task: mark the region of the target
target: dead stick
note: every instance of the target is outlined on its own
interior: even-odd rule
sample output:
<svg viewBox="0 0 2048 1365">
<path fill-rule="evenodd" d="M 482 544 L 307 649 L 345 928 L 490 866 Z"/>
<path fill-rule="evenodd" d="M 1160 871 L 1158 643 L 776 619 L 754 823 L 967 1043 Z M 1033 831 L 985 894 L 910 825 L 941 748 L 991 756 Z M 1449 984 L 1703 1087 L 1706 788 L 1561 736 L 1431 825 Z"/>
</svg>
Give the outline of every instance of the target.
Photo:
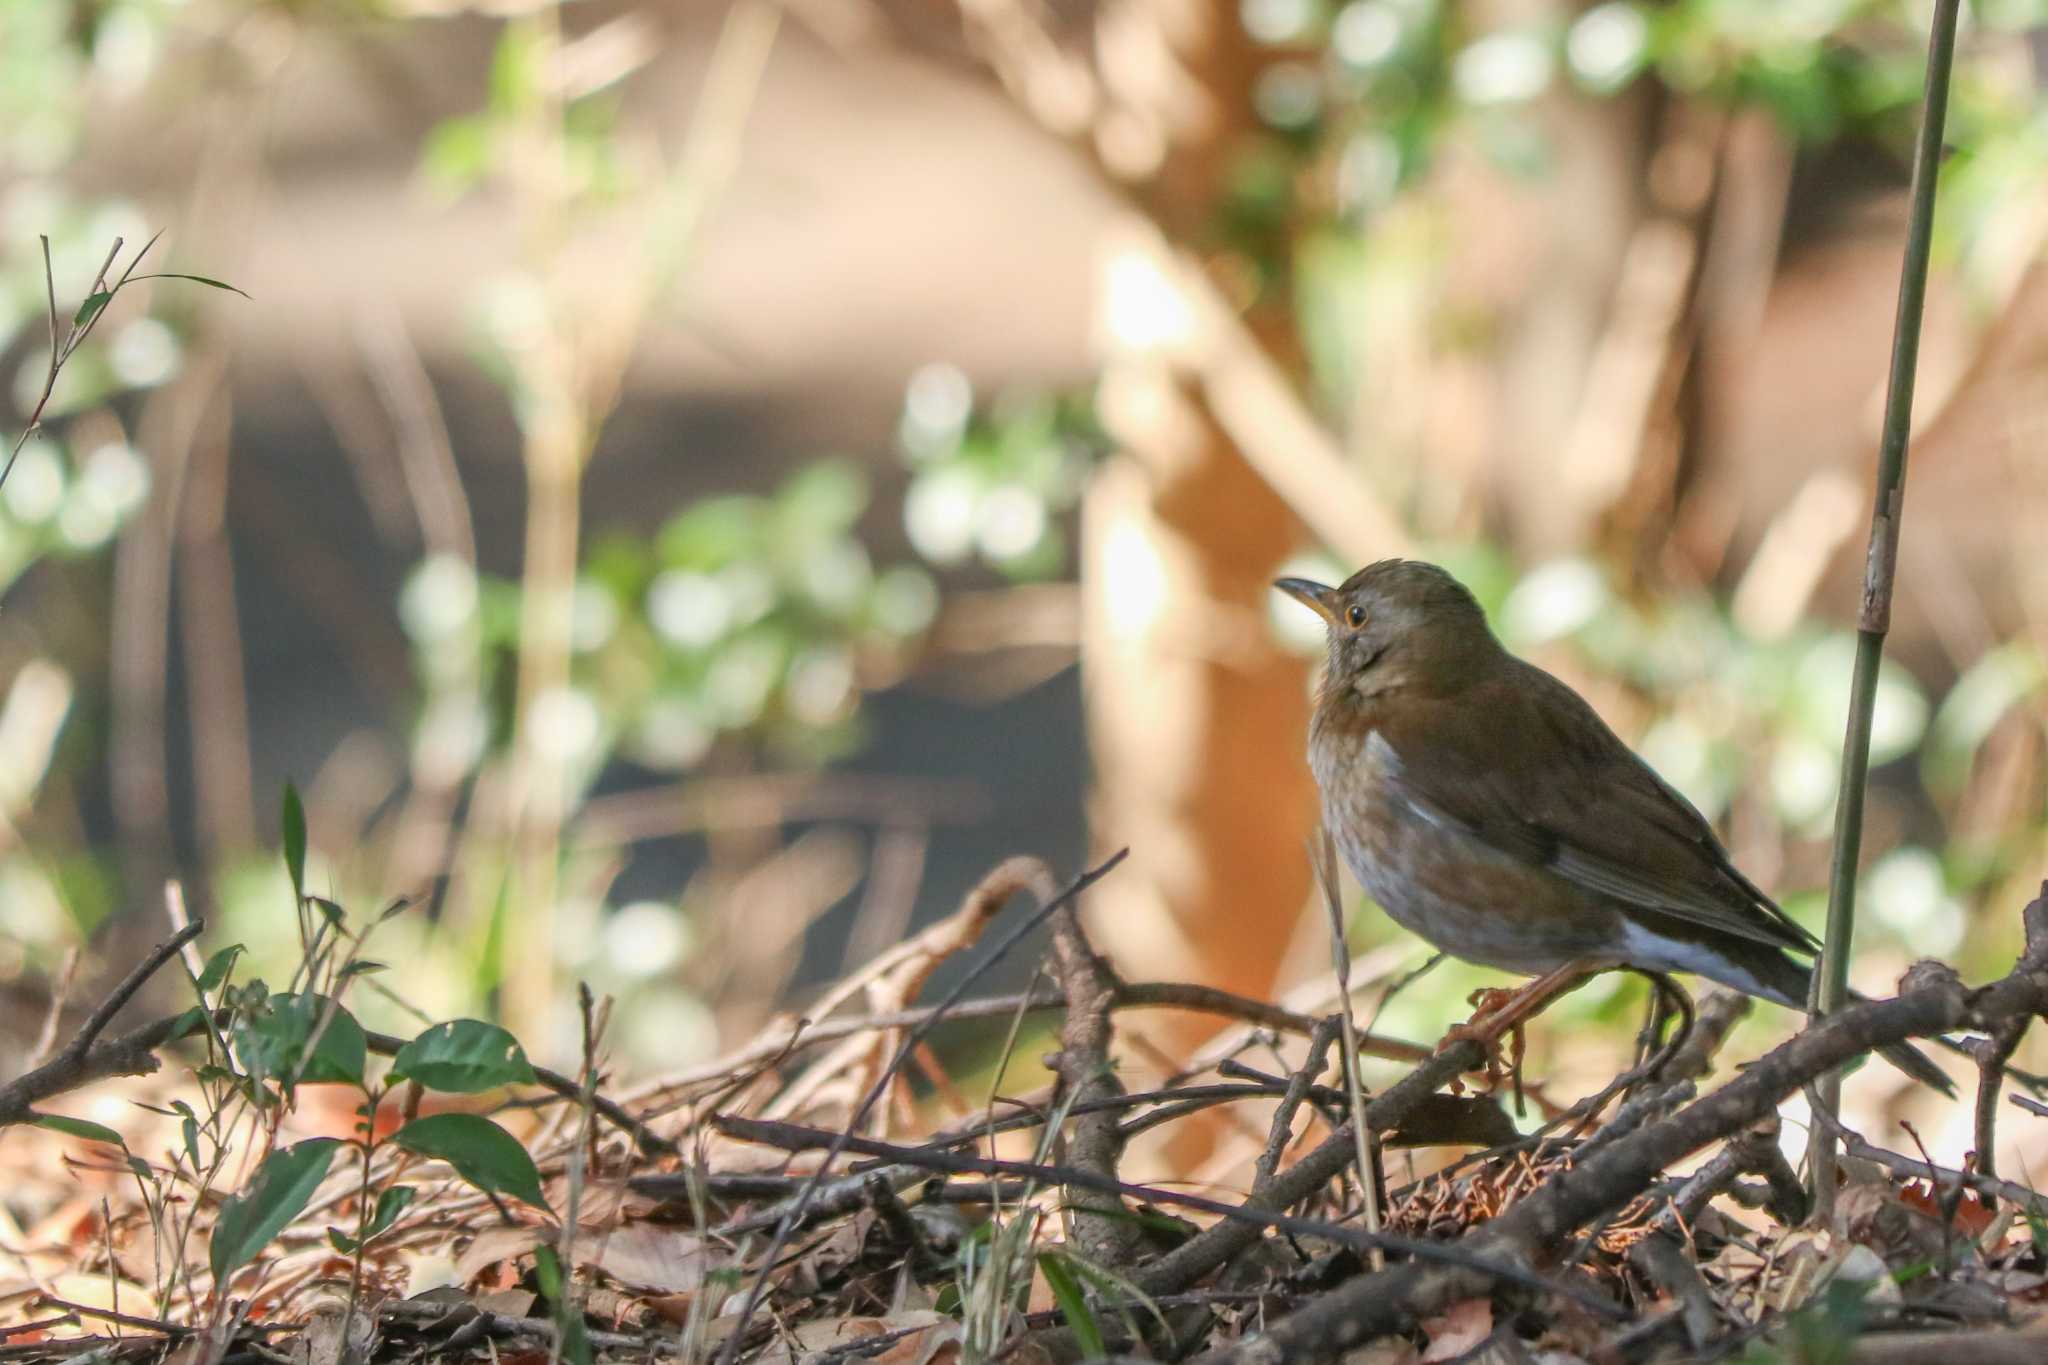
<svg viewBox="0 0 2048 1365">
<path fill-rule="evenodd" d="M 1005 956 L 1019 941 L 1119 864 L 1129 852 L 1122 849 L 1095 868 L 1081 875 L 1016 927 L 939 1002 L 929 1020 L 908 1032 L 888 1066 L 882 1071 L 854 1111 L 846 1130 L 828 1145 L 825 1156 L 774 1233 L 763 1260 L 763 1271 L 752 1280 L 730 1336 L 717 1356 L 718 1365 L 735 1365 L 744 1345 L 746 1330 L 779 1256 L 801 1218 L 806 1203 L 852 1138 L 852 1129 L 863 1123 L 916 1047 L 952 1005 L 957 1004 L 977 979 Z M 989 896 L 991 913 L 1025 883 L 992 888 Z M 1012 864 L 1001 864 L 990 877 L 1001 876 Z"/>
<path fill-rule="evenodd" d="M 1209 1228 L 1137 1272 L 1131 1280 L 1144 1294 L 1179 1293 L 1213 1270 L 1246 1251 L 1259 1240 L 1262 1228 L 1245 1220 L 1227 1220 Z M 1367 1123 L 1380 1130 L 1398 1127 L 1421 1102 L 1455 1077 L 1484 1063 L 1484 1052 L 1479 1043 L 1465 1039 L 1434 1056 L 1366 1105 Z M 1273 1180 L 1262 1196 L 1268 1208 L 1285 1209 L 1314 1194 L 1357 1158 L 1349 1123 L 1345 1124 Z"/>
<path fill-rule="evenodd" d="M 1057 1052 L 1045 1060 L 1059 1079 L 1058 1100 L 1072 1105 L 1120 1095 L 1123 1089 L 1111 1067 L 1110 1048 L 1114 1035 L 1110 1012 L 1120 984 L 1112 970 L 1094 951 L 1081 927 L 1077 904 L 1070 900 L 1051 921 L 1054 973 L 1068 1002 Z M 1108 1209 L 1094 1208 L 1069 1192 L 1066 1201 L 1072 1236 L 1084 1257 L 1119 1274 L 1137 1260 L 1143 1244 L 1143 1228 L 1116 1199 Z M 1090 1111 L 1074 1119 L 1065 1163 L 1116 1184 L 1125 1140 L 1115 1113 Z"/>
<path fill-rule="evenodd" d="M 1936 963 L 1916 964 L 1896 999 L 1859 1003 L 1815 1022 L 1724 1087 L 1560 1173 L 1498 1218 L 1469 1232 L 1462 1242 L 1487 1253 L 1526 1255 L 1557 1244 L 1577 1228 L 1643 1193 L 1669 1165 L 1774 1113 L 1777 1102 L 1819 1076 L 1881 1046 L 1969 1027 L 1992 1030 L 2008 1019 L 2048 1010 L 2048 897 L 2027 906 L 2028 952 L 2012 974 L 1989 987 L 1966 992 L 1952 970 Z M 1253 1361 L 1266 1365 L 1333 1355 L 1375 1335 L 1402 1329 L 1457 1298 L 1488 1291 L 1484 1278 L 1453 1266 L 1411 1264 L 1354 1280 L 1259 1333 L 1200 1358 L 1205 1361 Z"/>
<path fill-rule="evenodd" d="M 105 1076 L 117 1074 L 141 1075 L 154 1071 L 157 1063 L 152 1051 L 155 1045 L 137 1046 L 147 1029 L 104 1048 L 96 1048 L 97 1040 L 116 1014 L 139 992 L 150 977 L 204 929 L 204 921 L 195 919 L 159 945 L 120 982 L 111 994 L 96 1008 L 65 1047 L 51 1061 L 0 1088 L 0 1127 L 34 1119 L 33 1104 Z"/>
<path fill-rule="evenodd" d="M 2017 1048 L 2031 1022 L 2026 1016 L 2005 1022 L 1987 1041 L 1980 1043 L 1974 1051 L 1979 1073 L 1974 1128 L 1978 1170 L 1986 1177 L 1995 1177 L 1995 1128 L 1999 1097 L 2005 1066 Z"/>
<path fill-rule="evenodd" d="M 1472 1254 L 1449 1244 L 1365 1232 L 1349 1225 L 1227 1203 L 1177 1190 L 1110 1179 L 1072 1166 L 990 1158 L 913 1148 L 794 1123 L 718 1115 L 711 1122 L 724 1135 L 792 1151 L 832 1147 L 952 1174 L 1018 1175 L 1056 1184 L 1205 1212 L 1261 1230 L 1271 1228 L 1332 1241 L 1361 1251 L 1373 1248 L 1430 1261 L 1442 1261 L 1484 1277 L 1567 1297 L 1602 1315 L 1619 1318 L 1627 1316 L 1612 1301 L 1549 1280 L 1516 1264 Z"/>
</svg>

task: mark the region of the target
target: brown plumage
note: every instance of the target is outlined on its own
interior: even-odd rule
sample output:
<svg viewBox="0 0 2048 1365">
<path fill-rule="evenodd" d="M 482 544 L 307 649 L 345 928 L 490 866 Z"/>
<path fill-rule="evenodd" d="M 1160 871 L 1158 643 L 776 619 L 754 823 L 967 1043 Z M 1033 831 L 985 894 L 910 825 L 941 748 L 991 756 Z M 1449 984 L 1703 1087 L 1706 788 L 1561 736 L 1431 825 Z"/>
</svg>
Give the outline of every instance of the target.
<svg viewBox="0 0 2048 1365">
<path fill-rule="evenodd" d="M 1816 941 L 1736 868 L 1703 815 L 1640 760 L 1571 687 L 1502 648 L 1470 593 L 1446 572 L 1430 564 L 1389 559 L 1364 568 L 1336 589 L 1296 578 L 1275 585 L 1317 611 L 1328 625 L 1329 661 L 1311 723 L 1309 757 L 1321 790 L 1324 820 L 1342 856 L 1368 892 L 1398 923 L 1458 958 L 1534 976 L 1581 963 L 1694 973 L 1781 1005 L 1804 1010 Z M 1903 1046 L 1884 1055 L 1914 1078 L 1947 1090 L 1948 1080 L 1924 1055 Z"/>
</svg>

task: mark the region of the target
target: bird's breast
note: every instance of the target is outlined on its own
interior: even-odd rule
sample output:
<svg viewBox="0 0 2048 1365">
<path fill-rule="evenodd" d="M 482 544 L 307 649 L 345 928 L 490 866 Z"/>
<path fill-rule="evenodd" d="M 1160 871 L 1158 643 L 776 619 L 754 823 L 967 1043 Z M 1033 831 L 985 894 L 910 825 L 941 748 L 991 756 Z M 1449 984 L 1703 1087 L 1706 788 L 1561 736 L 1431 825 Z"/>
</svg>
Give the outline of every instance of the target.
<svg viewBox="0 0 2048 1365">
<path fill-rule="evenodd" d="M 1377 731 L 1363 728 L 1349 735 L 1319 733 L 1312 744 L 1311 763 L 1321 791 L 1323 818 L 1343 859 L 1365 890 L 1396 922 L 1456 957 L 1517 972 L 1539 973 L 1581 957 L 1596 955 L 1620 929 L 1611 908 L 1587 900 L 1554 874 L 1498 850 L 1460 824 L 1408 799 L 1400 774 L 1405 761 Z"/>
</svg>

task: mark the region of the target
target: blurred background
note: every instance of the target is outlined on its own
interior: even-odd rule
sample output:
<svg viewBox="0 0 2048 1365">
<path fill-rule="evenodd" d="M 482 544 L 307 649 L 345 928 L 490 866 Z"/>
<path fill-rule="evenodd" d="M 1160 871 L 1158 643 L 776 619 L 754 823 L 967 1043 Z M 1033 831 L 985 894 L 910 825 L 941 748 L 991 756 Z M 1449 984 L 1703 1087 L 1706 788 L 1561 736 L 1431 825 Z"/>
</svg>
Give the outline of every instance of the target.
<svg viewBox="0 0 2048 1365">
<path fill-rule="evenodd" d="M 70 954 L 97 981 L 162 937 L 167 876 L 226 941 L 290 962 L 297 930 L 275 841 L 283 783 L 305 794 L 317 891 L 360 912 L 414 896 L 371 946 L 408 1002 L 434 1017 L 495 1012 L 551 1058 L 573 1053 L 575 979 L 618 997 L 617 1049 L 650 1071 L 698 1060 L 944 911 L 1000 856 L 1039 853 L 1064 875 L 1116 846 L 1133 850 L 1089 907 L 1101 943 L 1134 977 L 1201 979 L 1264 997 L 1329 967 L 1305 852 L 1315 804 L 1302 750 L 1319 630 L 1267 588 L 1281 571 L 1332 578 L 1393 553 L 1438 558 L 1475 588 L 1508 643 L 1568 679 L 1723 828 L 1750 874 L 1817 923 L 1925 42 L 1925 6 L 1880 0 L 1241 0 L 680 0 L 667 4 L 422 0 L 0 0 L 0 431 L 12 445 L 47 365 L 45 256 L 67 315 L 116 238 L 250 297 L 164 280 L 124 292 L 62 378 L 50 423 L 0 490 L 0 947 L 11 1028 L 28 1038 Z M 1966 6 L 1922 369 L 1856 978 L 1880 990 L 1918 953 L 2001 971 L 2048 862 L 2044 792 L 2048 363 L 2048 14 L 2032 0 Z M 1489 974 L 1448 965 L 1387 1008 L 1380 1028 L 1433 1039 Z M 1632 1030 L 1640 988 L 1620 979 L 1583 990 L 1533 1032 L 1538 1067 L 1577 1019 Z M 1361 903 L 1353 939 L 1390 976 L 1427 956 Z M 1148 1024 L 1170 1051 L 1200 1026 Z"/>
</svg>

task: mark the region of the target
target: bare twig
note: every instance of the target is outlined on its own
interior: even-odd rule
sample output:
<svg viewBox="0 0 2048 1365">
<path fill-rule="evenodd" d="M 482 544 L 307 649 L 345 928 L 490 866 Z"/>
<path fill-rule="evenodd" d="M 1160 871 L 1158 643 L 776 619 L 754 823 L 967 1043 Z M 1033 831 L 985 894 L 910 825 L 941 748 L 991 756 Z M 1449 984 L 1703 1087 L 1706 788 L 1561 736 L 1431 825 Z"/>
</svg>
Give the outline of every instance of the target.
<svg viewBox="0 0 2048 1365">
<path fill-rule="evenodd" d="M 2028 1187 L 2009 1180 L 1942 1166 L 1876 1146 L 1852 1130 L 1834 1121 L 1835 1136 L 1848 1156 L 1875 1163 L 1898 1175 L 1926 1180 L 1938 1188 L 1944 1185 L 1965 1187 L 1988 1199 L 2002 1199 L 2029 1213 L 2048 1216 L 2048 1198 Z M 1816 1122 L 1829 1122 L 1824 1117 Z"/>
<path fill-rule="evenodd" d="M 1343 1077 L 1350 1110 L 1365 1228 L 1372 1234 L 1382 1229 L 1381 1184 L 1376 1135 L 1365 1118 L 1362 1082 L 1358 1074 L 1359 1055 L 1356 1023 L 1352 1012 L 1349 947 L 1345 936 L 1334 839 L 1326 825 L 1319 824 L 1313 841 L 1315 872 L 1329 918 L 1333 966 L 1338 982 L 1341 1004 L 1338 1014 L 1343 1045 Z M 1376 1247 L 1367 1254 L 1368 1267 L 1375 1272 L 1385 1268 L 1384 1253 Z"/>
<path fill-rule="evenodd" d="M 1205 1212 L 1259 1230 L 1275 1228 L 1300 1235 L 1318 1237 L 1362 1251 L 1374 1248 L 1423 1260 L 1447 1263 L 1486 1278 L 1562 1295 L 1606 1316 L 1621 1315 L 1612 1302 L 1546 1279 L 1517 1263 L 1478 1256 L 1443 1243 L 1366 1232 L 1348 1225 L 1223 1202 L 1178 1190 L 1111 1179 L 1071 1166 L 990 1158 L 907 1147 L 796 1124 L 715 1115 L 713 1123 L 727 1135 L 792 1151 L 832 1147 L 951 1173 L 1028 1176 L 1045 1182 Z"/>
<path fill-rule="evenodd" d="M 627 1093 L 626 1099 L 635 1101 L 709 1083 L 723 1088 L 735 1072 L 766 1062 L 781 1060 L 796 1051 L 866 1032 L 918 1027 L 932 1021 L 938 1012 L 933 1006 L 813 1021 L 804 1018 L 781 1026 L 726 1056 Z M 1216 988 L 1180 982 L 1123 982 L 1110 1006 L 1113 1010 L 1136 1009 L 1188 1010 L 1231 1018 L 1289 1033 L 1310 1034 L 1319 1018 Z M 1066 996 L 1055 991 L 1037 990 L 956 1003 L 945 1010 L 945 1018 L 958 1021 L 1006 1017 L 1021 1011 L 1033 1012 L 1065 1008 Z M 1420 1064 L 1435 1055 L 1430 1047 L 1367 1034 L 1360 1037 L 1361 1053 L 1389 1060 Z"/>
<path fill-rule="evenodd" d="M 1080 923 L 1077 906 L 1071 900 L 1051 920 L 1054 971 L 1068 1003 L 1059 1050 L 1047 1060 L 1058 1077 L 1061 1108 L 1117 1096 L 1123 1091 L 1110 1066 L 1111 1010 L 1119 985 L 1114 973 L 1093 950 Z M 1101 1266 L 1121 1271 L 1135 1260 L 1142 1243 L 1142 1229 L 1117 1200 L 1110 1209 L 1097 1209 L 1070 1190 L 1066 1201 L 1073 1240 L 1085 1256 Z M 1125 1140 L 1114 1112 L 1088 1112 L 1074 1118 L 1072 1138 L 1067 1142 L 1068 1164 L 1115 1183 Z"/>
<path fill-rule="evenodd" d="M 1975 1144 L 1978 1171 L 1988 1177 L 1996 1175 L 1995 1151 L 1996 1112 L 2005 1068 L 2031 1023 L 2025 1016 L 2007 1022 L 1973 1050 L 1979 1073 L 1974 1120 Z"/>
<path fill-rule="evenodd" d="M 879 1075 L 849 1119 L 845 1130 L 835 1138 L 818 1167 L 775 1232 L 762 1259 L 763 1271 L 753 1279 L 730 1337 L 718 1356 L 719 1365 L 734 1365 L 743 1344 L 748 1323 L 757 1307 L 777 1258 L 802 1216 L 806 1202 L 853 1139 L 853 1131 L 863 1122 L 918 1044 L 986 971 L 1002 960 L 1017 943 L 1122 862 L 1128 850 L 1121 850 L 1070 883 L 1061 893 L 1044 903 L 1000 941 L 993 952 L 962 977 L 923 1022 L 909 1030 L 888 1067 Z M 1035 874 L 1027 876 L 1018 867 L 1024 860 L 1013 859 L 994 870 L 983 884 L 1005 877 L 981 899 L 990 917 L 1016 892 L 1036 880 Z"/>
<path fill-rule="evenodd" d="M 1146 1294 L 1179 1293 L 1214 1269 L 1247 1250 L 1258 1241 L 1262 1228 L 1244 1220 L 1225 1220 L 1205 1230 L 1133 1275 L 1133 1283 Z M 1366 1122 L 1381 1130 L 1397 1127 L 1417 1106 L 1458 1075 L 1483 1063 L 1483 1050 L 1477 1042 L 1464 1039 L 1431 1058 L 1366 1105 Z M 1356 1158 L 1356 1147 L 1347 1123 L 1274 1179 L 1262 1194 L 1266 1208 L 1285 1209 L 1317 1192 Z"/>
<path fill-rule="evenodd" d="M 1277 1175 L 1280 1160 L 1292 1138 L 1293 1119 L 1327 1063 L 1327 1054 L 1340 1029 L 1338 1020 L 1328 1019 L 1319 1024 L 1310 1036 L 1304 1061 L 1289 1079 L 1286 1089 L 1272 1117 L 1267 1144 L 1255 1164 L 1254 1184 L 1250 1202 L 1259 1203 Z"/>
<path fill-rule="evenodd" d="M 1692 1028 L 1683 1045 L 1666 1063 L 1661 1074 L 1665 1080 L 1696 1079 L 1705 1076 L 1711 1070 L 1712 1060 L 1736 1023 L 1748 1014 L 1753 1007 L 1753 997 L 1735 991 L 1717 988 L 1704 996 L 1698 1003 Z"/>
<path fill-rule="evenodd" d="M 94 1046 L 111 1020 L 141 989 L 149 978 L 203 930 L 204 920 L 195 920 L 159 945 L 121 981 L 111 994 L 97 1007 L 63 1049 L 51 1061 L 0 1088 L 0 1127 L 34 1119 L 32 1104 L 111 1074 L 146 1074 L 156 1068 L 153 1049 L 162 1039 L 140 1045 L 149 1030 L 129 1035 L 102 1049 Z"/>
<path fill-rule="evenodd" d="M 1897 998 L 1861 1003 L 1815 1021 L 1721 1089 L 1564 1169 L 1503 1214 L 1469 1232 L 1460 1244 L 1491 1255 L 1531 1255 L 1558 1244 L 1581 1225 L 1640 1196 L 1671 1163 L 1774 1114 L 1778 1101 L 1808 1082 L 1877 1047 L 1964 1027 L 1993 1030 L 2009 1019 L 2048 1009 L 2048 895 L 2027 906 L 2028 952 L 2010 976 L 1972 992 L 1941 964 L 1920 963 L 1909 973 Z M 1267 1365 L 1334 1354 L 1378 1334 L 1401 1329 L 1456 1299 L 1489 1290 L 1487 1279 L 1445 1264 L 1408 1265 L 1353 1280 L 1273 1325 L 1203 1359 L 1254 1361 Z"/>
<path fill-rule="evenodd" d="M 1720 1310 L 1697 1265 L 1677 1235 L 1656 1234 L 1642 1239 L 1630 1247 L 1629 1260 L 1652 1283 L 1671 1295 L 1680 1304 L 1680 1316 L 1690 1348 L 1697 1353 L 1706 1343 L 1721 1319 Z"/>
</svg>

